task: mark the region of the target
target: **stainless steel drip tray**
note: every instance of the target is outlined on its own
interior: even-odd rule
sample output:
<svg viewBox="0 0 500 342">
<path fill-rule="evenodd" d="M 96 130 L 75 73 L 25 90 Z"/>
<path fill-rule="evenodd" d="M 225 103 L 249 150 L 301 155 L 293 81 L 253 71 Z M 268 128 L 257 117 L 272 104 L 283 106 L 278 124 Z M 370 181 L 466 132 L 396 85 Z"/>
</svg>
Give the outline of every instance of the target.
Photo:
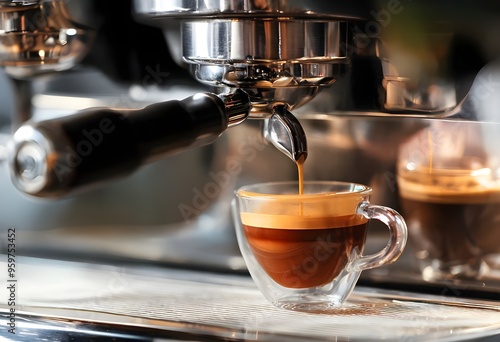
<svg viewBox="0 0 500 342">
<path fill-rule="evenodd" d="M 183 340 L 252 340 L 275 341 L 317 340 L 354 341 L 386 340 L 393 341 L 420 341 L 439 340 L 444 341 L 479 340 L 492 341 L 500 336 L 500 309 L 498 302 L 454 299 L 442 296 L 419 296 L 407 293 L 381 290 L 365 287 L 357 287 L 345 306 L 325 314 L 305 314 L 276 308 L 266 301 L 248 276 L 182 270 L 169 268 L 121 267 L 21 257 L 17 260 L 18 298 L 16 309 L 16 341 L 43 341 L 52 332 L 69 336 L 85 332 L 89 335 L 101 336 L 105 331 L 108 337 L 121 338 L 141 337 L 144 341 L 156 338 Z M 3 303 L 0 307 L 4 328 L 10 307 Z M 2 269 L 8 266 L 2 261 Z"/>
<path fill-rule="evenodd" d="M 220 272 L 242 274 L 247 274 L 245 263 L 238 249 L 236 238 L 230 227 L 223 227 L 207 229 L 204 221 L 196 221 L 180 224 L 175 224 L 173 228 L 165 225 L 161 226 L 126 227 L 112 226 L 63 228 L 39 231 L 19 231 L 19 249 L 27 256 L 80 261 L 84 260 L 96 263 L 135 263 Z M 488 275 L 476 280 L 460 280 L 424 281 L 409 247 L 394 264 L 362 272 L 359 285 L 460 298 L 470 298 L 495 300 L 500 299 L 500 270 L 491 270 Z M 373 253 L 382 249 L 386 242 L 386 235 L 372 234 L 368 240 L 365 253 Z"/>
</svg>

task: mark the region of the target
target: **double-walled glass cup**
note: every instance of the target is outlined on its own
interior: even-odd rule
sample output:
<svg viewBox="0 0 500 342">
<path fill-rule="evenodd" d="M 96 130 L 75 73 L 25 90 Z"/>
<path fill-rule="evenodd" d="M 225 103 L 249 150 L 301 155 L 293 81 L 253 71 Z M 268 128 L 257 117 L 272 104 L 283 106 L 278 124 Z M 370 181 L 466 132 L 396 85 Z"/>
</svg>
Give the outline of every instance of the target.
<svg viewBox="0 0 500 342">
<path fill-rule="evenodd" d="M 267 299 L 276 306 L 292 310 L 313 312 L 327 310 L 341 306 L 352 291 L 362 270 L 378 267 L 395 261 L 403 251 L 407 238 L 406 224 L 401 216 L 395 211 L 389 208 L 369 203 L 370 188 L 364 185 L 340 182 L 304 182 L 304 194 L 298 195 L 298 182 L 269 183 L 246 186 L 236 191 L 236 198 L 233 202 L 233 212 L 239 246 L 250 273 L 258 287 Z M 368 224 L 371 219 L 379 220 L 388 226 L 390 231 L 390 238 L 385 248 L 376 254 L 363 256 Z"/>
</svg>

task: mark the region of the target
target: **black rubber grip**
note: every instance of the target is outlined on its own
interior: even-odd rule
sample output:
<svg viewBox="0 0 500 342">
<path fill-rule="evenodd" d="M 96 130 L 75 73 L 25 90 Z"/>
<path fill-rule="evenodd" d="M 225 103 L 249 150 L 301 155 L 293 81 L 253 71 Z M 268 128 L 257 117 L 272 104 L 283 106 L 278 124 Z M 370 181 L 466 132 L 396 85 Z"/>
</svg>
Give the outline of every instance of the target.
<svg viewBox="0 0 500 342">
<path fill-rule="evenodd" d="M 58 195 L 98 182 L 104 181 L 112 177 L 121 176 L 132 172 L 144 163 L 181 150 L 210 143 L 227 128 L 227 119 L 223 101 L 213 94 L 198 94 L 180 101 L 170 101 L 151 105 L 140 110 L 118 111 L 107 109 L 95 109 L 71 116 L 40 122 L 34 128 L 53 141 L 57 151 L 57 161 L 47 165 L 50 169 L 47 185 L 41 192 L 43 196 Z"/>
</svg>

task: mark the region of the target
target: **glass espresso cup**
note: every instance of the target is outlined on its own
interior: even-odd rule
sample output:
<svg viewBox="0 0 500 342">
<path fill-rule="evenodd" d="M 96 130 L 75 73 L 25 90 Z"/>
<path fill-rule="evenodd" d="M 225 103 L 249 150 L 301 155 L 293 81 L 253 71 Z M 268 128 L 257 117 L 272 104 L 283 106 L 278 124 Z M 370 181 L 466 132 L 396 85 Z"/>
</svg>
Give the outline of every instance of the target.
<svg viewBox="0 0 500 342">
<path fill-rule="evenodd" d="M 304 194 L 298 195 L 298 182 L 269 183 L 246 186 L 236 191 L 236 198 L 233 202 L 233 212 L 239 247 L 252 277 L 260 290 L 271 303 L 278 307 L 300 311 L 323 311 L 341 306 L 352 291 L 362 270 L 378 267 L 395 261 L 403 251 L 407 238 L 407 229 L 403 218 L 395 211 L 386 207 L 370 204 L 368 200 L 372 189 L 364 185 L 340 182 L 321 182 L 304 182 Z M 385 248 L 376 254 L 363 256 L 369 219 L 379 220 L 388 226 L 390 231 L 390 238 Z"/>
</svg>

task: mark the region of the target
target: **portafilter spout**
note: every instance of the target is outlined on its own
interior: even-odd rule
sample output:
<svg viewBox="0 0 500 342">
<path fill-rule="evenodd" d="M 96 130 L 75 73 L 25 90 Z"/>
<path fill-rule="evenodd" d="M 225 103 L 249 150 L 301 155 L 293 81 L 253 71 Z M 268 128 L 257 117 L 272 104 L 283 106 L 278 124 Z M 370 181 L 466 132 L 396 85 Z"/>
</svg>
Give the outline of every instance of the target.
<svg viewBox="0 0 500 342">
<path fill-rule="evenodd" d="M 307 141 L 305 133 L 298 119 L 288 110 L 286 105 L 282 104 L 273 107 L 273 113 L 271 117 L 265 120 L 264 128 L 263 130 L 264 138 L 275 146 L 280 151 L 290 158 L 294 163 L 302 163 L 306 160 L 308 152 L 307 149 Z"/>
</svg>

